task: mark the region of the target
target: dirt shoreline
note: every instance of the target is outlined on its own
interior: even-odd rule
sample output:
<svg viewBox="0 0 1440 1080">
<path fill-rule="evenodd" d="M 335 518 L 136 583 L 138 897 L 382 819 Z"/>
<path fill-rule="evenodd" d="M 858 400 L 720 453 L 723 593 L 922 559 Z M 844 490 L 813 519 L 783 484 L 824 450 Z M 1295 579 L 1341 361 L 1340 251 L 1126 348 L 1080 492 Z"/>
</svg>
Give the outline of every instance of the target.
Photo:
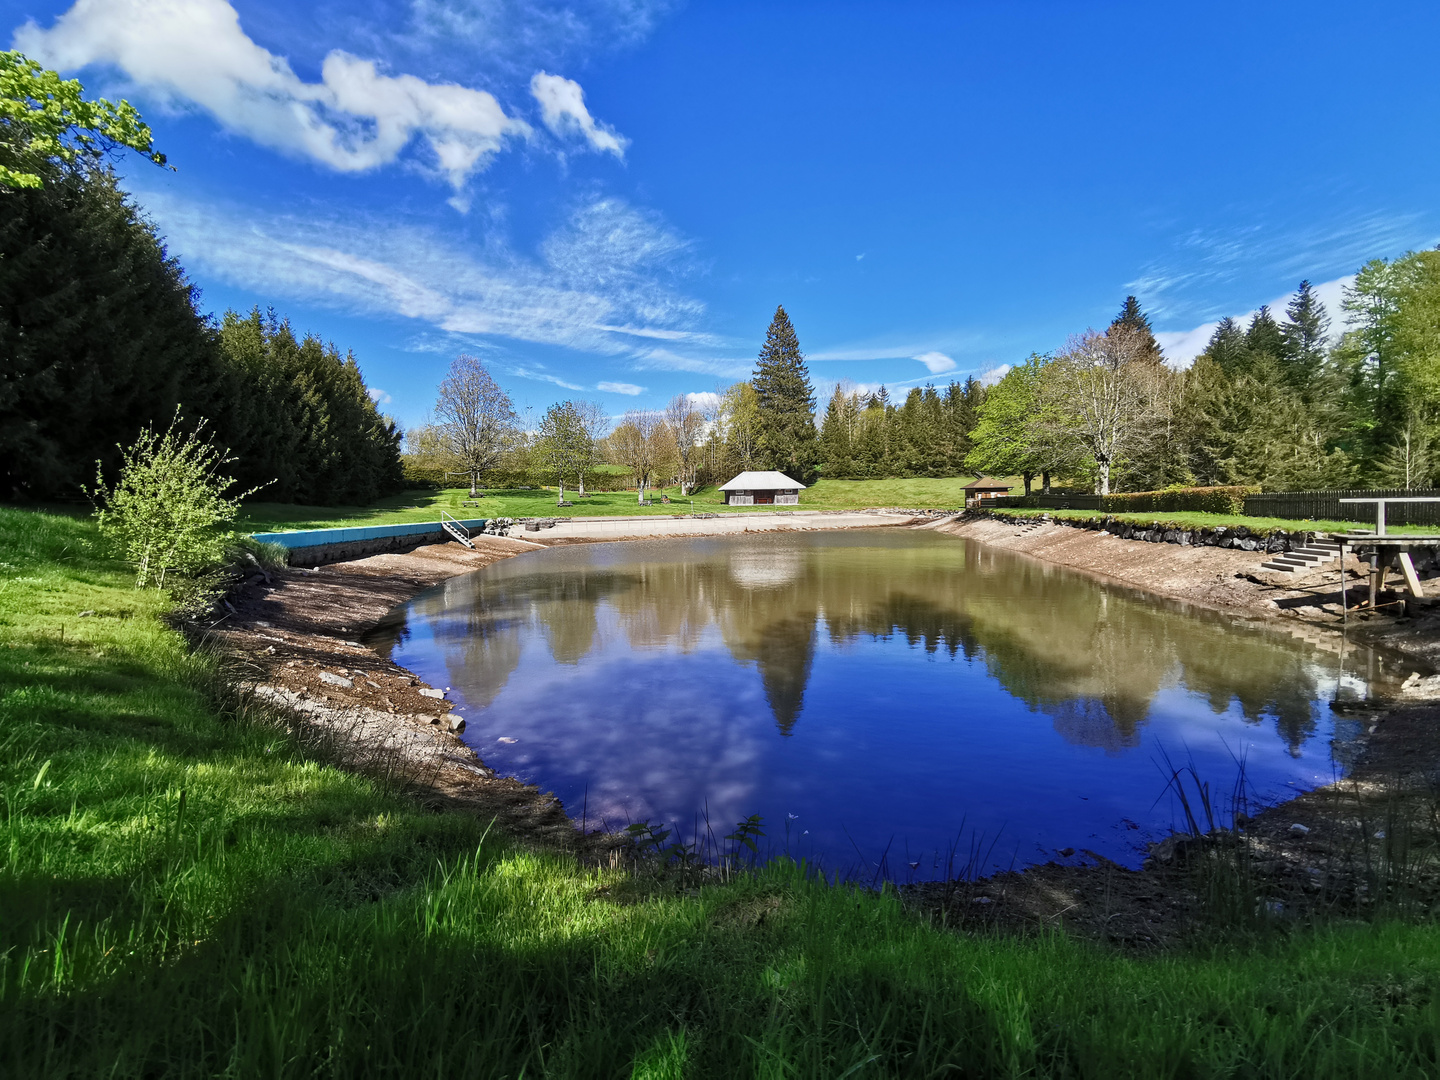
<svg viewBox="0 0 1440 1080">
<path fill-rule="evenodd" d="M 360 643 L 382 615 L 431 585 L 527 551 L 568 544 L 618 541 L 526 534 L 527 539 L 478 536 L 474 552 L 448 542 L 304 570 L 255 574 L 227 601 L 231 609 L 210 632 L 242 666 L 255 693 L 336 737 L 354 765 L 402 774 L 425 804 L 478 814 L 525 842 L 593 857 L 614 849 L 617 839 L 595 831 L 585 836 L 552 793 L 494 774 L 458 736 L 443 688 L 432 688 Z M 1355 769 L 1345 780 L 1255 814 L 1241 837 L 1267 907 L 1277 918 L 1306 919 L 1328 910 L 1357 914 L 1375 901 L 1362 861 L 1371 859 L 1375 820 L 1422 819 L 1440 804 L 1431 795 L 1440 780 L 1440 708 L 1418 694 L 1414 699 L 1359 707 L 1369 734 Z M 1174 843 L 1139 871 L 1126 870 L 1093 853 L 1062 850 L 1052 862 L 980 880 L 905 886 L 906 901 L 952 925 L 1021 930 L 1054 927 L 1127 947 L 1153 948 L 1186 938 L 1204 915 L 1206 902 L 1193 868 L 1204 841 Z M 914 518 L 907 523 L 1016 552 L 1159 595 L 1291 628 L 1316 641 L 1340 647 L 1338 567 L 1297 579 L 1260 570 L 1260 553 L 1142 543 L 1053 524 L 1025 527 L 992 519 Z M 1401 650 L 1423 675 L 1440 656 L 1440 618 L 1394 619 L 1368 613 L 1350 622 L 1349 639 Z M 1418 884 L 1418 899 L 1432 907 L 1440 897 L 1440 883 L 1428 880 Z M 1440 680 L 1424 679 L 1417 689 L 1435 694 Z"/>
</svg>

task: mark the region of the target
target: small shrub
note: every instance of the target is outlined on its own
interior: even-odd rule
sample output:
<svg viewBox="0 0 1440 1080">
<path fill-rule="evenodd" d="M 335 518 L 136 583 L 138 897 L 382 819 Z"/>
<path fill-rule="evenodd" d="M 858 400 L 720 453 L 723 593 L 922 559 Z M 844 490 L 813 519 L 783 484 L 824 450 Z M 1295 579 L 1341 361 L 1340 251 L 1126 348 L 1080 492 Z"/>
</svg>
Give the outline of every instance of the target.
<svg viewBox="0 0 1440 1080">
<path fill-rule="evenodd" d="M 97 466 L 96 488 L 86 492 L 96 504 L 99 529 L 137 571 L 136 587 L 163 586 L 167 573 L 193 578 L 223 561 L 230 532 L 226 527 L 234 521 L 242 499 L 252 492 L 226 497 L 235 480 L 219 471 L 230 461 L 204 437 L 204 421 L 191 433 L 179 431 L 181 419 L 178 410 L 167 431 L 160 436 L 148 427 L 142 430 L 133 445 L 124 450 L 120 475 L 113 487 L 107 487 Z"/>
</svg>

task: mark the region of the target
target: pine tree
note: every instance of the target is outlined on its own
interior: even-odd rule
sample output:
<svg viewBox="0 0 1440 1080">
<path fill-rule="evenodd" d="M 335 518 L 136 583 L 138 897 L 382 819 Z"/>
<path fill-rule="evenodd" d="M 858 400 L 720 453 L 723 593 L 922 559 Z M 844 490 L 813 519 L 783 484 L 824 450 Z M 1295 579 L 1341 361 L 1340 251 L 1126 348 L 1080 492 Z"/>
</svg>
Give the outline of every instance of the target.
<svg viewBox="0 0 1440 1080">
<path fill-rule="evenodd" d="M 1282 359 L 1287 378 L 1295 388 L 1306 395 L 1323 368 L 1329 336 L 1330 320 L 1324 306 L 1308 280 L 1304 280 L 1287 306 L 1288 322 L 1280 326 L 1286 347 Z"/>
<path fill-rule="evenodd" d="M 1149 319 L 1143 312 L 1137 299 L 1133 294 L 1126 298 L 1120 312 L 1110 325 L 1111 328 L 1120 327 L 1128 327 L 1140 335 L 1148 350 L 1156 360 L 1163 359 L 1163 354 L 1155 337 Z"/>
<path fill-rule="evenodd" d="M 780 471 L 803 484 L 814 482 L 819 455 L 818 436 L 815 425 L 813 389 L 794 329 L 782 305 L 777 310 L 767 333 L 752 380 L 758 399 L 760 419 L 760 456 L 768 468 Z"/>
<path fill-rule="evenodd" d="M 1249 359 L 1249 352 L 1245 333 L 1234 319 L 1227 316 L 1221 320 L 1208 343 L 1203 354 L 1216 362 L 1225 374 L 1232 377 L 1247 367 Z"/>
<path fill-rule="evenodd" d="M 1266 355 L 1278 361 L 1282 361 L 1286 350 L 1286 341 L 1282 330 L 1271 314 L 1268 305 L 1262 305 L 1253 317 L 1245 336 L 1245 344 L 1253 358 L 1260 355 Z"/>
<path fill-rule="evenodd" d="M 851 477 L 854 468 L 848 414 L 855 405 L 838 384 L 828 405 L 820 433 L 820 449 L 821 465 L 824 476 L 831 479 Z"/>
</svg>

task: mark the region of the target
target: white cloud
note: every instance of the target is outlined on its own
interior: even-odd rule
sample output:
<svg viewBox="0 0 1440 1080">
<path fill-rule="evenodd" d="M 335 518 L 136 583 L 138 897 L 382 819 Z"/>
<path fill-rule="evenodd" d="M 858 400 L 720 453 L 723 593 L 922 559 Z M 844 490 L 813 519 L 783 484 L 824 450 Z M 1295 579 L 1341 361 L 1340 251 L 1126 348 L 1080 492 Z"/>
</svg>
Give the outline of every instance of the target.
<svg viewBox="0 0 1440 1080">
<path fill-rule="evenodd" d="M 536 73 L 531 80 L 531 93 L 541 108 L 543 121 L 553 134 L 562 138 L 579 133 L 596 151 L 612 153 L 622 159 L 629 140 L 594 119 L 585 105 L 583 90 L 577 82 L 541 71 Z"/>
<path fill-rule="evenodd" d="M 721 396 L 717 393 L 710 391 L 686 393 L 686 397 L 693 406 L 703 411 L 715 408 L 721 400 Z"/>
<path fill-rule="evenodd" d="M 930 351 L 912 358 L 923 364 L 931 374 L 940 374 L 952 371 L 957 367 L 955 360 L 945 354 L 935 351 Z"/>
<path fill-rule="evenodd" d="M 432 231 L 375 221 L 269 216 L 251 209 L 186 202 L 165 193 L 138 193 L 177 257 L 226 281 L 267 295 L 321 303 L 371 316 L 397 316 L 417 320 L 449 335 L 483 335 L 614 355 L 633 354 L 636 331 L 684 335 L 707 340 L 690 329 L 705 311 L 701 302 L 677 292 L 670 282 L 684 244 L 659 224 L 610 199 L 584 207 L 542 249 L 541 259 L 527 259 L 502 250 L 481 256 Z"/>
<path fill-rule="evenodd" d="M 172 105 L 197 104 L 229 129 L 270 147 L 306 157 L 341 172 L 365 172 L 395 161 L 417 136 L 429 146 L 428 168 L 443 175 L 457 191 L 513 137 L 528 137 L 532 131 L 522 119 L 508 116 L 492 94 L 449 83 L 433 84 L 410 75 L 388 76 L 374 62 L 335 49 L 324 59 L 320 83 L 306 83 L 293 72 L 288 61 L 256 44 L 241 27 L 237 11 L 225 0 L 78 0 L 48 31 L 30 20 L 14 34 L 15 47 L 50 67 L 68 71 L 94 64 L 113 64 L 138 86 L 165 95 Z"/>
<path fill-rule="evenodd" d="M 977 380 L 984 386 L 991 386 L 997 383 L 1012 369 L 1012 365 L 1005 362 L 997 366 L 984 371 L 977 376 Z"/>
<path fill-rule="evenodd" d="M 1165 355 L 1167 365 L 1177 369 L 1187 368 L 1204 349 L 1221 320 L 1213 320 L 1188 330 L 1156 332 L 1155 337 Z M 1346 315 L 1341 306 L 1345 289 L 1354 283 L 1354 274 L 1313 285 L 1314 292 L 1323 304 L 1330 319 L 1330 332 L 1333 338 L 1344 332 Z M 1268 305 L 1274 318 L 1283 324 L 1288 321 L 1284 311 L 1293 296 L 1293 292 L 1270 301 Z M 1237 322 L 1246 325 L 1259 309 L 1254 309 L 1233 315 Z"/>
<path fill-rule="evenodd" d="M 600 381 L 596 388 L 601 391 L 615 393 L 632 396 L 636 396 L 645 392 L 646 388 L 635 384 L 620 382 Z"/>
<path fill-rule="evenodd" d="M 392 398 L 390 394 L 382 389 L 375 387 L 369 387 L 367 392 L 372 401 L 377 405 L 382 405 L 392 403 Z"/>
</svg>

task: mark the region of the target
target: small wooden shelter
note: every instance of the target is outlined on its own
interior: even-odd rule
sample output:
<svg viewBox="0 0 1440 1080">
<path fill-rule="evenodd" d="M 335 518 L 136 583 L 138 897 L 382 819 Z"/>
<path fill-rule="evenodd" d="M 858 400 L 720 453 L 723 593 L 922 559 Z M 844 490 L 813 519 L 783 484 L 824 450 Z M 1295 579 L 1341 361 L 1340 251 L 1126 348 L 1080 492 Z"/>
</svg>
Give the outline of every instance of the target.
<svg viewBox="0 0 1440 1080">
<path fill-rule="evenodd" d="M 1010 489 L 1009 485 L 988 477 L 982 477 L 964 486 L 966 506 L 975 506 L 989 500 L 1010 495 Z"/>
<path fill-rule="evenodd" d="M 745 471 L 720 487 L 727 505 L 798 505 L 800 490 L 807 486 L 777 471 Z"/>
</svg>

